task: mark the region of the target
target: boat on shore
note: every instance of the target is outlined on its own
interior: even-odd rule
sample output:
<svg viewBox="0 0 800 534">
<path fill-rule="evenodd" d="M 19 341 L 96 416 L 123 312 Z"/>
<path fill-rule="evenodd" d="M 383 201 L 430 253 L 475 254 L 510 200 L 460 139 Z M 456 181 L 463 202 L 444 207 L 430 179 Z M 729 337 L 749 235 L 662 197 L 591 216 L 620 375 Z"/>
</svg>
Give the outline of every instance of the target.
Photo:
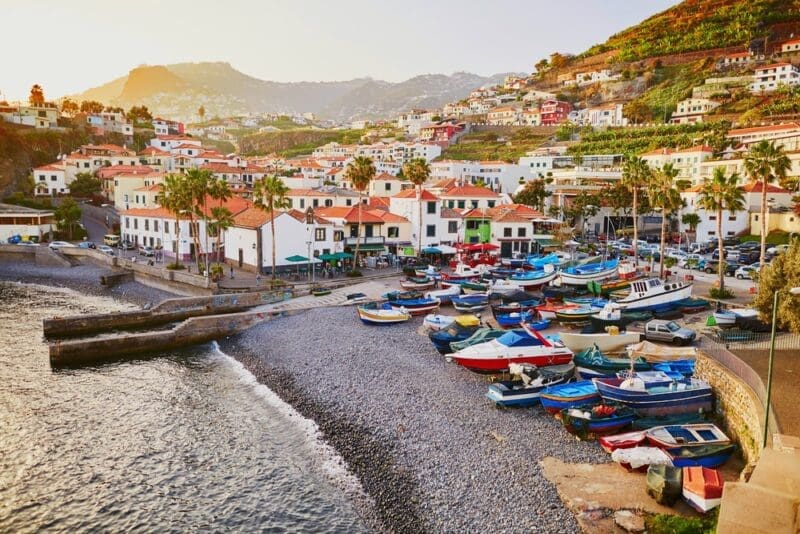
<svg viewBox="0 0 800 534">
<path fill-rule="evenodd" d="M 470 337 L 481 328 L 479 324 L 474 326 L 460 324 L 455 320 L 452 324 L 442 329 L 429 332 L 429 338 L 439 353 L 446 354 L 452 352 L 451 343 L 465 340 Z"/>
<path fill-rule="evenodd" d="M 515 273 L 508 278 L 508 282 L 515 285 L 524 290 L 533 290 L 538 289 L 554 280 L 558 275 L 558 271 L 554 269 L 550 264 L 545 269 L 541 270 L 526 271 Z"/>
<path fill-rule="evenodd" d="M 488 295 L 484 294 L 473 294 L 471 295 L 465 295 L 451 298 L 451 302 L 454 308 L 459 311 L 473 313 L 484 309 L 489 306 Z"/>
<path fill-rule="evenodd" d="M 571 309 L 578 308 L 578 305 L 547 302 L 537 306 L 534 308 L 542 319 L 556 320 L 556 312 Z"/>
<path fill-rule="evenodd" d="M 562 344 L 546 338 L 534 330 L 526 330 L 522 333 L 511 331 L 493 340 L 467 347 L 448 357 L 460 365 L 473 371 L 489 373 L 507 370 L 512 363 L 526 363 L 541 367 L 571 363 L 573 353 Z"/>
<path fill-rule="evenodd" d="M 677 467 L 700 467 L 715 468 L 720 466 L 727 462 L 736 450 L 736 445 L 732 444 L 715 444 L 711 445 L 707 445 L 684 447 L 679 447 L 664 449 L 671 456 L 673 465 Z"/>
<path fill-rule="evenodd" d="M 666 307 L 674 306 L 677 302 L 691 297 L 692 289 L 692 282 L 662 282 L 658 277 L 633 281 L 628 295 L 618 300 L 617 304 L 622 311 L 641 310 L 662 310 Z"/>
<path fill-rule="evenodd" d="M 438 309 L 440 305 L 439 299 L 435 298 L 420 298 L 418 299 L 399 299 L 394 301 L 390 301 L 389 303 L 393 309 L 403 309 L 413 316 L 425 315 Z"/>
<path fill-rule="evenodd" d="M 659 415 L 705 411 L 711 411 L 713 399 L 712 387 L 706 382 L 694 378 L 678 380 L 660 371 L 633 372 L 630 377 L 600 378 L 592 379 L 604 400 L 627 405 L 646 415 Z"/>
<path fill-rule="evenodd" d="M 728 444 L 732 441 L 713 423 L 702 423 L 700 424 L 670 425 L 651 428 L 646 431 L 646 437 L 649 442 L 655 446 L 666 449 L 678 447 L 695 447 L 705 445 Z"/>
<path fill-rule="evenodd" d="M 446 315 L 436 314 L 427 314 L 423 320 L 423 326 L 430 330 L 437 331 L 447 327 L 455 322 L 455 317 Z"/>
<path fill-rule="evenodd" d="M 636 446 L 628 448 L 618 448 L 611 453 L 611 460 L 618 463 L 628 471 L 645 472 L 650 466 L 657 465 L 672 465 L 669 455 L 659 448 L 643 446 Z"/>
<path fill-rule="evenodd" d="M 442 289 L 428 291 L 424 293 L 424 298 L 438 298 L 441 304 L 449 303 L 453 297 L 459 296 L 461 293 L 461 287 L 458 285 L 452 285 Z"/>
<path fill-rule="evenodd" d="M 448 352 L 457 352 L 471 346 L 489 341 L 497 338 L 507 333 L 508 331 L 500 329 L 493 329 L 488 327 L 484 327 L 478 329 L 470 336 L 463 340 L 454 341 L 450 343 L 451 350 Z"/>
<path fill-rule="evenodd" d="M 540 368 L 530 365 L 511 364 L 509 371 L 514 379 L 507 381 L 500 381 L 489 385 L 486 397 L 498 406 L 507 407 L 531 406 L 539 403 L 539 393 L 545 388 L 566 382 L 571 379 L 574 373 L 574 365 L 570 363 L 562 365 L 551 366 Z"/>
<path fill-rule="evenodd" d="M 596 308 L 587 306 L 574 305 L 577 307 L 560 309 L 555 311 L 555 317 L 560 323 L 574 325 L 585 324 L 589 322 L 589 317 L 597 312 L 600 308 Z"/>
<path fill-rule="evenodd" d="M 621 449 L 637 447 L 645 441 L 646 437 L 645 431 L 634 431 L 618 434 L 603 436 L 598 441 L 601 446 L 606 452 L 611 453 L 617 449 Z"/>
<path fill-rule="evenodd" d="M 588 282 L 608 279 L 613 278 L 617 275 L 618 267 L 618 260 L 608 260 L 595 263 L 578 266 L 563 268 L 559 273 L 558 281 L 563 285 L 572 285 L 585 287 Z"/>
<path fill-rule="evenodd" d="M 559 335 L 566 346 L 575 352 L 579 352 L 592 347 L 595 347 L 604 354 L 617 353 L 622 352 L 626 346 L 640 342 L 640 334 L 635 332 L 609 333 L 586 333 L 560 332 Z"/>
<path fill-rule="evenodd" d="M 549 413 L 555 415 L 560 413 L 564 409 L 596 404 L 600 401 L 600 396 L 594 384 L 590 381 L 578 381 L 580 382 L 567 383 L 546 388 L 540 392 L 540 401 L 544 409 Z"/>
<path fill-rule="evenodd" d="M 718 470 L 702 467 L 683 467 L 683 484 L 682 495 L 684 499 L 689 505 L 701 513 L 706 513 L 712 509 L 720 505 L 724 485 L 724 481 Z"/>
<path fill-rule="evenodd" d="M 357 313 L 359 318 L 364 324 L 373 325 L 390 325 L 405 322 L 411 319 L 411 314 L 406 310 L 402 308 L 396 309 L 387 303 L 379 306 L 375 305 L 366 305 L 357 307 Z"/>
<path fill-rule="evenodd" d="M 628 370 L 633 366 L 634 371 L 645 371 L 650 370 L 653 366 L 641 358 L 637 359 L 632 362 L 629 358 L 610 358 L 604 355 L 596 343 L 582 350 L 575 351 L 574 361 L 578 374 L 582 379 L 587 380 L 599 377 L 614 377 L 618 372 Z M 569 343 L 565 343 L 569 348 Z"/>
<path fill-rule="evenodd" d="M 399 282 L 402 289 L 408 290 L 412 290 L 421 291 L 427 289 L 433 288 L 436 282 L 435 280 L 428 277 L 423 277 L 419 278 L 416 277 L 412 278 L 408 278 Z"/>
<path fill-rule="evenodd" d="M 636 413 L 628 407 L 605 404 L 601 403 L 590 407 L 576 407 L 565 409 L 560 412 L 560 420 L 567 431 L 581 439 L 590 439 L 594 437 L 616 432 L 631 424 L 636 417 Z"/>
</svg>

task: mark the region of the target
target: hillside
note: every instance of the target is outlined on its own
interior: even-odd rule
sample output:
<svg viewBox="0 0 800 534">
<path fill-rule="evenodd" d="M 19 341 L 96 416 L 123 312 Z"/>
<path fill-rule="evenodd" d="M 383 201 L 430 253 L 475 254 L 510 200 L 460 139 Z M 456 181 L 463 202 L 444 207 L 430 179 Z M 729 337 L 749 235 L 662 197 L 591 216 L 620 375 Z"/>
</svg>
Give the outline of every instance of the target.
<svg viewBox="0 0 800 534">
<path fill-rule="evenodd" d="M 276 154 L 283 157 L 294 157 L 299 155 L 310 154 L 317 147 L 332 142 L 347 144 L 357 143 L 365 132 L 357 130 L 323 130 L 297 129 L 287 131 L 260 133 L 242 137 L 239 142 L 241 153 L 248 156 Z"/>
<path fill-rule="evenodd" d="M 210 115 L 226 116 L 254 112 L 293 114 L 310 111 L 324 118 L 343 120 L 355 118 L 386 118 L 415 107 L 436 107 L 465 96 L 476 87 L 501 81 L 505 74 L 484 77 L 467 73 L 456 73 L 452 75 L 422 75 L 397 83 L 368 79 L 358 79 L 334 82 L 305 82 L 287 83 L 267 81 L 246 75 L 224 62 L 207 62 L 156 66 L 141 66 L 132 70 L 128 75 L 71 97 L 76 100 L 98 100 L 104 103 L 126 107 L 141 104 L 147 105 L 155 113 L 183 119 L 187 121 L 194 119 L 197 108 L 202 104 Z"/>
</svg>

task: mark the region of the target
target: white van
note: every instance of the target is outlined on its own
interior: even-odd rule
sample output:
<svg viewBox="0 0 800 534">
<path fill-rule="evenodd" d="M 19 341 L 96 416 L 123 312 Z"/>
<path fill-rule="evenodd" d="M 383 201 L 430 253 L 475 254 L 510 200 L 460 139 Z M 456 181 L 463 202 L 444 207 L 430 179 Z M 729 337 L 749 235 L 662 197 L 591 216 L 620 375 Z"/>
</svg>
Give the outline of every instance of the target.
<svg viewBox="0 0 800 534">
<path fill-rule="evenodd" d="M 108 235 L 104 235 L 103 241 L 105 245 L 112 247 L 115 247 L 119 245 L 120 241 L 120 236 L 112 234 L 106 234 Z"/>
</svg>

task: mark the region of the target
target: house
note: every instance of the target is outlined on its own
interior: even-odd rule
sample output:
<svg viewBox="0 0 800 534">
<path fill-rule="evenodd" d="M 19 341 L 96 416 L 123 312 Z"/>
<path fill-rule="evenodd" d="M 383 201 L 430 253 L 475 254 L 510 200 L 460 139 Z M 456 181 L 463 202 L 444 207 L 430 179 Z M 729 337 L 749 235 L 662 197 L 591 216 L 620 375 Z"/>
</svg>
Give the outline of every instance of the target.
<svg viewBox="0 0 800 534">
<path fill-rule="evenodd" d="M 98 114 L 88 114 L 86 117 L 87 124 L 93 129 L 95 134 L 100 135 L 108 133 L 118 133 L 125 136 L 131 140 L 133 136 L 133 125 L 126 117 L 124 113 L 118 112 L 102 112 Z"/>
<path fill-rule="evenodd" d="M 501 195 L 486 187 L 481 187 L 473 185 L 462 185 L 458 184 L 438 194 L 442 205 L 451 208 L 463 209 L 478 208 L 491 208 L 503 202 Z"/>
<path fill-rule="evenodd" d="M 575 78 L 575 84 L 580 87 L 596 83 L 616 80 L 620 78 L 621 74 L 612 74 L 611 70 L 607 69 L 603 69 L 598 71 L 591 71 L 576 73 Z"/>
<path fill-rule="evenodd" d="M 132 200 L 130 204 L 130 208 L 155 208 L 159 207 L 159 197 L 164 186 L 160 183 L 153 183 L 153 184 L 134 189 L 132 195 Z"/>
<path fill-rule="evenodd" d="M 165 175 L 159 172 L 153 172 L 149 173 L 120 173 L 113 177 L 113 200 L 115 208 L 120 211 L 129 209 L 134 202 L 137 190 L 154 185 L 163 183 Z"/>
<path fill-rule="evenodd" d="M 449 117 L 458 117 L 458 118 L 472 114 L 472 110 L 468 105 L 461 103 L 448 103 L 443 108 L 443 115 Z"/>
<path fill-rule="evenodd" d="M 59 109 L 55 104 L 47 103 L 41 106 L 17 105 L 6 105 L 0 106 L 0 118 L 6 122 L 34 127 L 42 129 L 52 128 L 58 126 L 58 120 L 61 116 Z"/>
<path fill-rule="evenodd" d="M 670 124 L 689 124 L 703 121 L 703 116 L 716 108 L 721 104 L 712 100 L 703 98 L 687 98 L 677 103 L 676 111 L 672 113 L 670 120 Z"/>
<path fill-rule="evenodd" d="M 202 147 L 202 142 L 198 139 L 197 139 L 183 135 L 158 135 L 150 140 L 150 145 L 161 150 L 172 152 L 175 147 L 188 144 L 196 146 L 198 149 Z"/>
<path fill-rule="evenodd" d="M 719 66 L 724 68 L 740 66 L 746 65 L 756 60 L 755 57 L 748 51 L 734 53 L 723 55 L 718 64 Z"/>
<path fill-rule="evenodd" d="M 458 210 L 446 207 L 440 207 L 440 216 L 438 236 L 440 244 L 452 245 L 457 243 L 462 242 L 462 237 L 464 226 L 464 220 L 462 212 Z"/>
<path fill-rule="evenodd" d="M 781 44 L 780 49 L 780 54 L 793 54 L 800 53 L 800 39 L 791 39 Z"/>
<path fill-rule="evenodd" d="M 358 243 L 359 251 L 369 255 L 378 255 L 386 252 L 386 230 L 387 224 L 383 217 L 375 214 L 365 204 L 360 204 L 350 207 L 325 207 L 314 210 L 314 213 L 334 223 L 336 227 L 334 241 L 341 242 L 344 252 L 352 253 Z M 359 220 L 361 224 L 361 234 L 358 233 Z"/>
<path fill-rule="evenodd" d="M 508 193 L 513 192 L 516 188 L 520 179 L 528 176 L 529 172 L 527 168 L 517 164 L 494 160 L 479 161 L 459 160 L 439 160 L 431 163 L 431 175 L 434 180 L 441 180 L 451 178 L 462 183 L 476 184 L 481 182 L 494 191 Z"/>
<path fill-rule="evenodd" d="M 757 143 L 763 140 L 774 141 L 776 145 L 784 146 L 786 148 L 787 141 L 800 137 L 800 123 L 794 122 L 763 126 L 733 129 L 728 132 L 727 137 L 733 143 L 737 145 L 741 145 L 745 148 L 754 143 Z"/>
<path fill-rule="evenodd" d="M 370 209 L 368 212 L 379 217 L 385 222 L 384 229 L 386 236 L 385 245 L 388 252 L 392 254 L 399 255 L 403 248 L 413 246 L 412 239 L 413 234 L 411 221 L 405 217 L 393 213 L 386 209 Z"/>
<path fill-rule="evenodd" d="M 140 162 L 148 166 L 159 170 L 163 172 L 168 172 L 172 171 L 174 162 L 170 152 L 164 151 L 152 146 L 151 145 L 138 153 Z"/>
<path fill-rule="evenodd" d="M 424 110 L 414 109 L 409 112 L 403 113 L 397 118 L 397 127 L 403 129 L 410 135 L 417 135 L 422 126 L 433 121 L 435 114 L 434 112 Z"/>
<path fill-rule="evenodd" d="M 541 115 L 538 109 L 530 109 L 523 111 L 520 117 L 520 124 L 527 126 L 541 126 Z"/>
<path fill-rule="evenodd" d="M 417 247 L 419 243 L 419 236 L 422 236 L 422 248 L 441 242 L 440 229 L 441 225 L 440 214 L 441 209 L 439 197 L 428 190 L 423 189 L 420 196 L 416 189 L 407 189 L 389 198 L 389 211 L 410 221 L 411 227 L 411 246 Z"/>
<path fill-rule="evenodd" d="M 414 188 L 413 184 L 407 180 L 402 180 L 391 174 L 385 172 L 375 176 L 369 183 L 368 192 L 368 196 L 384 196 L 391 197 L 398 193 L 405 188 Z"/>
<path fill-rule="evenodd" d="M 343 145 L 336 142 L 331 142 L 316 148 L 312 152 L 312 157 L 316 158 L 323 157 L 339 157 L 350 158 L 354 156 L 357 145 Z"/>
<path fill-rule="evenodd" d="M 490 110 L 487 115 L 487 122 L 491 125 L 513 125 L 518 124 L 521 112 L 519 109 L 512 106 L 506 106 L 504 107 L 498 107 Z"/>
<path fill-rule="evenodd" d="M 572 110 L 572 106 L 570 103 L 552 99 L 542 103 L 540 107 L 540 123 L 543 125 L 557 125 L 567 120 L 567 117 Z"/>
<path fill-rule="evenodd" d="M 524 256 L 531 252 L 553 245 L 553 227 L 559 223 L 546 217 L 538 211 L 526 205 L 514 204 L 508 204 L 486 209 L 482 208 L 472 209 L 464 214 L 465 226 L 464 243 L 491 243 L 500 247 L 500 256 L 505 257 Z"/>
<path fill-rule="evenodd" d="M 363 130 L 370 126 L 372 123 L 372 121 L 366 120 L 356 120 L 351 122 L 350 127 L 351 129 L 358 130 Z"/>
<path fill-rule="evenodd" d="M 661 169 L 668 163 L 673 165 L 678 172 L 674 180 L 688 180 L 695 184 L 702 182 L 702 177 L 700 171 L 700 163 L 708 160 L 713 157 L 713 150 L 710 146 L 704 145 L 698 145 L 696 146 L 678 150 L 670 149 L 659 149 L 641 154 L 641 158 L 646 161 L 651 168 L 656 169 Z"/>
<path fill-rule="evenodd" d="M 421 140 L 437 143 L 443 146 L 449 145 L 456 135 L 463 131 L 466 126 L 462 123 L 458 124 L 451 122 L 445 122 L 441 123 L 431 124 L 421 127 L 418 138 Z"/>
<path fill-rule="evenodd" d="M 291 208 L 302 210 L 311 207 L 315 209 L 325 207 L 349 207 L 354 206 L 359 203 L 359 194 L 351 189 L 347 189 L 334 186 L 323 186 L 315 188 L 304 188 L 290 189 L 286 196 Z"/>
<path fill-rule="evenodd" d="M 174 135 L 179 136 L 184 134 L 185 125 L 182 122 L 165 119 L 161 117 L 155 117 L 152 122 L 156 136 Z"/>
<path fill-rule="evenodd" d="M 540 103 L 547 100 L 552 100 L 556 99 L 556 94 L 548 92 L 536 90 L 529 90 L 522 98 L 523 102 L 530 103 Z"/>
<path fill-rule="evenodd" d="M 578 112 L 578 120 L 579 124 L 588 125 L 594 127 L 625 126 L 628 120 L 623 117 L 623 104 L 619 103 L 610 103 L 602 105 L 586 108 Z"/>
<path fill-rule="evenodd" d="M 54 196 L 69 194 L 69 189 L 66 179 L 66 171 L 64 163 L 56 163 L 33 168 L 33 175 L 35 184 L 34 193 L 37 196 Z"/>
<path fill-rule="evenodd" d="M 53 210 L 43 210 L 8 204 L 0 203 L 0 242 L 5 242 L 13 236 L 19 236 L 24 240 L 30 240 L 43 241 L 50 236 L 56 228 Z"/>
<path fill-rule="evenodd" d="M 272 268 L 272 222 L 275 228 L 275 258 L 276 268 L 285 271 L 293 271 L 300 266 L 307 269 L 308 263 L 294 263 L 287 260 L 292 256 L 315 257 L 342 251 L 341 240 L 335 241 L 335 232 L 333 223 L 313 212 L 305 212 L 297 210 L 276 211 L 274 216 L 253 206 L 249 206 L 234 216 L 234 225 L 224 232 L 224 252 L 226 261 L 248 271 L 264 274 L 270 273 Z M 320 260 L 313 260 L 318 264 Z"/>
<path fill-rule="evenodd" d="M 253 165 L 248 165 L 244 167 L 236 167 L 221 163 L 208 163 L 200 166 L 200 169 L 210 171 L 216 178 L 230 183 L 239 182 L 251 187 L 255 182 L 264 178 L 268 173 L 266 169 Z"/>
<path fill-rule="evenodd" d="M 793 86 L 800 84 L 800 68 L 787 62 L 776 63 L 756 68 L 753 77 L 753 82 L 750 87 L 752 92 L 770 92 L 776 90 L 780 85 Z"/>
</svg>

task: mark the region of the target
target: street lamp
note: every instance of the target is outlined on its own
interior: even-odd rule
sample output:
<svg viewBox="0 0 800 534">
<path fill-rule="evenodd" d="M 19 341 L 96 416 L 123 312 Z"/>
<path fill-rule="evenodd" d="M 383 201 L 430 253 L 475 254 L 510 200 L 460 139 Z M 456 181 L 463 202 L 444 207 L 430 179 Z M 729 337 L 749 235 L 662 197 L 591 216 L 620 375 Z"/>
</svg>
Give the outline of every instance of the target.
<svg viewBox="0 0 800 534">
<path fill-rule="evenodd" d="M 308 271 L 309 283 L 313 284 L 314 280 L 314 274 L 313 272 L 314 268 L 312 260 L 312 245 L 314 237 L 313 233 L 314 229 L 314 213 L 313 209 L 310 205 L 306 211 L 305 215 L 307 228 L 308 228 L 308 241 L 306 242 L 308 249 Z"/>
<path fill-rule="evenodd" d="M 772 323 L 770 341 L 770 346 L 768 367 L 767 388 L 765 406 L 765 417 L 762 447 L 766 448 L 769 431 L 768 429 L 769 421 L 769 413 L 771 398 L 772 380 L 775 346 L 777 311 L 779 300 L 779 295 L 783 290 L 776 290 L 773 297 L 772 319 Z M 788 290 L 788 293 L 793 296 L 800 295 L 800 287 L 793 287 Z"/>
</svg>

